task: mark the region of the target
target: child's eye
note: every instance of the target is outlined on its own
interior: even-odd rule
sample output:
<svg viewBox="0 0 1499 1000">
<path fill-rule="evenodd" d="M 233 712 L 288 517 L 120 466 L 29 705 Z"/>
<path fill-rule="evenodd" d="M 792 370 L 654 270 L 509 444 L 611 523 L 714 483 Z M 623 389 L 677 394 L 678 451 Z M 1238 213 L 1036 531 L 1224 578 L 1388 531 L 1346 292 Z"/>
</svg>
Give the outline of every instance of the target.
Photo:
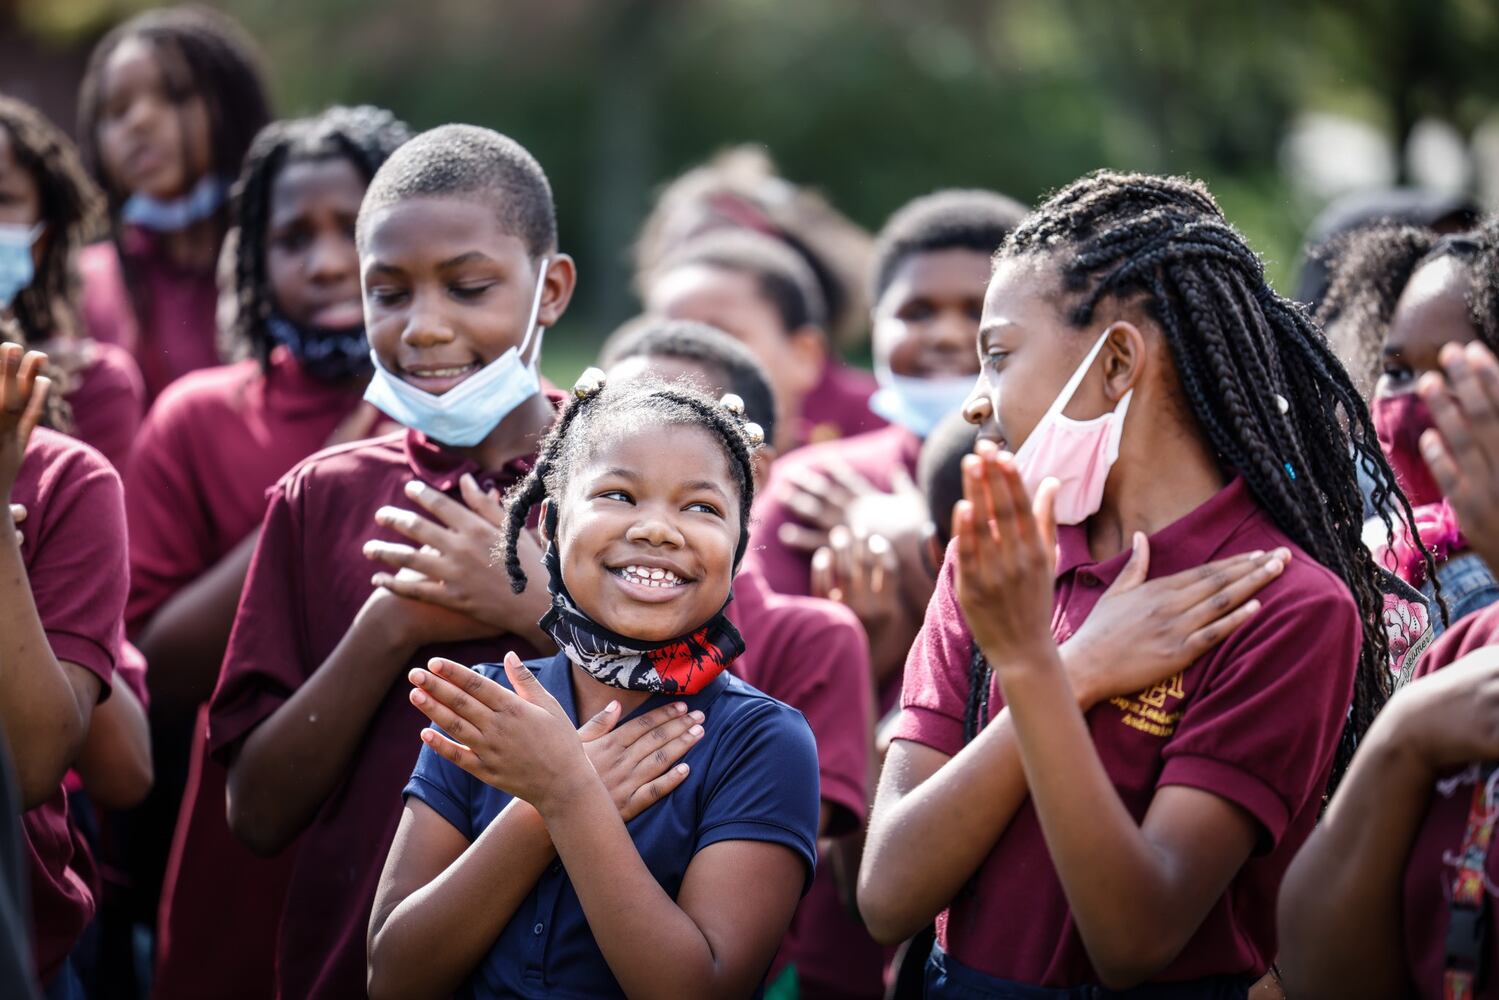
<svg viewBox="0 0 1499 1000">
<path fill-rule="evenodd" d="M 477 299 L 486 293 L 494 285 L 492 281 L 478 284 L 471 284 L 455 285 L 451 287 L 452 293 L 461 299 L 470 300 Z"/>
<path fill-rule="evenodd" d="M 714 516 L 721 517 L 723 513 L 710 503 L 704 502 L 696 502 L 688 505 L 685 509 L 689 511 L 704 513 Z"/>
<path fill-rule="evenodd" d="M 897 317 L 907 322 L 919 322 L 927 320 L 933 316 L 935 311 L 928 302 L 916 301 L 907 304 L 897 312 Z"/>
<path fill-rule="evenodd" d="M 396 288 L 375 286 L 369 289 L 368 296 L 374 302 L 380 305 L 393 305 L 400 301 L 406 294 L 405 290 Z"/>
<path fill-rule="evenodd" d="M 992 367 L 996 367 L 1008 356 L 1007 352 L 991 347 L 984 351 L 980 355 L 980 363 Z"/>
<path fill-rule="evenodd" d="M 596 498 L 601 499 L 608 499 L 626 503 L 633 503 L 633 499 L 626 491 L 620 490 L 608 490 L 598 493 Z"/>
<path fill-rule="evenodd" d="M 305 230 L 294 229 L 279 233 L 274 237 L 273 242 L 278 248 L 290 252 L 300 250 L 309 243 L 309 235 Z"/>
<path fill-rule="evenodd" d="M 1391 360 L 1384 363 L 1382 370 L 1383 377 L 1392 382 L 1403 382 L 1413 377 L 1413 372 L 1407 365 Z"/>
</svg>

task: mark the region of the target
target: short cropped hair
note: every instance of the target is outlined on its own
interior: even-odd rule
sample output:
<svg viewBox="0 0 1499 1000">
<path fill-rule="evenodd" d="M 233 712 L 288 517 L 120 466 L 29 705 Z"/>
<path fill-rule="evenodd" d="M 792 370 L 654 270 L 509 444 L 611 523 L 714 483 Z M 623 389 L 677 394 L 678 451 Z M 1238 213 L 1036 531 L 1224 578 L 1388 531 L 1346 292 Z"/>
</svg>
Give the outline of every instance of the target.
<svg viewBox="0 0 1499 1000">
<path fill-rule="evenodd" d="M 556 212 L 550 184 L 539 162 L 518 142 L 489 128 L 451 123 L 423 132 L 400 147 L 375 174 L 361 206 L 357 236 L 362 246 L 371 212 L 410 198 L 473 195 L 493 204 L 503 229 L 522 240 L 534 257 L 555 251 L 557 244 Z"/>
<path fill-rule="evenodd" d="M 1022 203 L 1003 195 L 982 189 L 945 189 L 913 199 L 892 215 L 876 239 L 871 284 L 871 300 L 877 303 L 888 287 L 899 267 L 913 254 L 953 249 L 969 249 L 991 256 L 1029 211 Z"/>
<path fill-rule="evenodd" d="M 802 257 L 784 243 L 762 234 L 744 230 L 718 230 L 695 238 L 667 256 L 653 274 L 652 285 L 671 272 L 688 267 L 698 266 L 744 274 L 754 279 L 760 292 L 775 308 L 788 332 L 810 325 L 826 330 L 827 309 L 814 274 Z"/>
</svg>

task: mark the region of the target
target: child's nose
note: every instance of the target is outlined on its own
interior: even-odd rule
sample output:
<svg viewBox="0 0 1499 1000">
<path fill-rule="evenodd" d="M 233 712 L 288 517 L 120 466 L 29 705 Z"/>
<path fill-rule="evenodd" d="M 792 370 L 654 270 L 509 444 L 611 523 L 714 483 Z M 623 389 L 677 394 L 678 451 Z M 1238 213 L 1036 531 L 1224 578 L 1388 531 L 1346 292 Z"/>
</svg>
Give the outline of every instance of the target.
<svg viewBox="0 0 1499 1000">
<path fill-rule="evenodd" d="M 627 539 L 655 546 L 681 546 L 684 538 L 669 518 L 644 512 L 627 531 Z"/>
<path fill-rule="evenodd" d="M 441 309 L 428 302 L 424 296 L 414 294 L 406 326 L 402 335 L 403 341 L 412 347 L 426 347 L 449 342 L 454 339 L 454 332 Z"/>
</svg>

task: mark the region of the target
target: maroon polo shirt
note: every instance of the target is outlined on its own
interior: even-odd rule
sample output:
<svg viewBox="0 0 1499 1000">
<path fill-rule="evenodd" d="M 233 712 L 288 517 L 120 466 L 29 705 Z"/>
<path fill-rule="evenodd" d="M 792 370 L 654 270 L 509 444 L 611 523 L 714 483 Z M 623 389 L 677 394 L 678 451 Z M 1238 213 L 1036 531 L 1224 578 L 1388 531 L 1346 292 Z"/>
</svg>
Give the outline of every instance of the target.
<svg viewBox="0 0 1499 1000">
<path fill-rule="evenodd" d="M 127 470 L 132 447 L 146 408 L 144 382 L 134 358 L 118 345 L 96 342 L 89 346 L 91 357 L 75 378 L 65 398 L 72 409 L 72 435 L 98 449 L 122 474 Z"/>
<path fill-rule="evenodd" d="M 209 570 L 261 523 L 267 490 L 296 463 L 322 448 L 331 433 L 359 402 L 359 392 L 322 382 L 306 374 L 286 349 L 277 348 L 266 370 L 253 360 L 192 372 L 172 384 L 157 400 L 141 431 L 135 459 L 126 481 L 133 576 L 128 616 L 137 632 L 165 601 Z M 207 755 L 207 710 L 197 720 L 181 807 L 164 876 L 158 922 L 157 963 L 154 996 L 159 1000 L 205 996 L 256 998 L 271 993 L 276 926 L 292 859 L 291 851 L 269 860 L 254 855 L 230 833 L 225 814 L 226 770 Z M 226 915 L 222 900 L 235 899 L 236 905 Z"/>
<path fill-rule="evenodd" d="M 1294 556 L 1280 577 L 1258 592 L 1261 610 L 1220 645 L 1177 675 L 1143 692 L 1097 704 L 1086 716 L 1095 748 L 1121 799 L 1136 821 L 1142 821 L 1159 787 L 1181 784 L 1210 792 L 1244 809 L 1259 825 L 1259 845 L 1176 959 L 1152 981 L 1174 982 L 1216 975 L 1260 976 L 1275 956 L 1275 903 L 1284 870 L 1313 827 L 1350 702 L 1361 637 L 1357 604 L 1339 578 L 1297 548 L 1254 502 L 1242 479 L 1236 479 L 1198 508 L 1152 536 L 1150 578 L 1158 578 L 1241 552 L 1289 547 Z M 960 897 L 937 920 L 939 942 L 957 961 L 992 976 L 1051 987 L 1069 987 L 1098 981 L 1074 923 L 1031 801 L 1024 803 L 976 875 L 976 892 Z M 896 738 L 915 741 L 952 756 L 961 748 L 972 642 L 954 592 L 954 556 L 951 547 L 921 632 L 908 660 Z M 1059 528 L 1052 635 L 1061 644 L 1078 629 L 1128 559 L 1128 551 L 1100 563 L 1089 556 L 1085 525 Z M 991 718 L 1004 705 L 997 680 L 991 691 Z"/>
<path fill-rule="evenodd" d="M 772 591 L 755 568 L 745 567 L 736 577 L 728 616 L 745 637 L 746 649 L 731 670 L 757 689 L 803 712 L 816 737 L 822 800 L 833 807 L 827 835 L 839 836 L 859 830 L 867 817 L 872 751 L 873 700 L 867 641 L 858 619 L 842 604 L 810 597 L 781 595 Z M 797 967 L 803 997 L 824 996 L 851 983 L 874 984 L 873 996 L 882 993 L 881 950 L 843 908 L 829 866 L 819 866 L 812 887 L 799 905 L 768 978 L 773 979 L 790 963 Z"/>
<path fill-rule="evenodd" d="M 86 328 L 93 339 L 122 346 L 135 357 L 145 381 L 148 400 L 153 399 L 178 377 L 194 370 L 219 365 L 216 314 L 218 295 L 213 267 L 195 269 L 182 267 L 169 259 L 158 236 L 131 226 L 124 231 L 122 245 L 128 264 L 128 276 L 113 243 L 105 242 L 85 247 L 78 257 L 83 284 L 82 304 Z M 137 318 L 132 300 L 127 290 L 127 278 L 143 313 Z"/>
<path fill-rule="evenodd" d="M 820 443 L 854 436 L 886 426 L 887 422 L 869 409 L 869 400 L 878 385 L 870 373 L 849 366 L 835 358 L 829 358 L 815 387 L 805 397 L 794 427 L 795 446 Z"/>
<path fill-rule="evenodd" d="M 363 542 L 372 538 L 405 543 L 404 535 L 375 525 L 374 514 L 381 505 L 411 506 L 403 487 L 414 477 L 456 498 L 461 474 L 474 473 L 481 487 L 505 490 L 530 468 L 527 459 L 490 473 L 412 430 L 326 450 L 298 465 L 273 488 L 210 713 L 210 753 L 226 764 L 248 734 L 287 701 L 333 651 L 371 592 L 370 578 L 376 567 L 362 553 Z M 415 765 L 426 718 L 410 704 L 403 670 L 369 724 L 351 769 L 300 836 L 277 938 L 276 989 L 286 998 L 363 996 L 367 975 L 365 937 L 376 886 L 402 810 L 402 790 Z M 529 659 L 537 652 L 524 641 L 506 635 L 491 641 L 438 644 L 419 649 L 408 666 L 422 666 L 433 655 L 464 663 L 497 662 L 507 650 Z"/>
<path fill-rule="evenodd" d="M 1457 871 L 1454 863 L 1464 839 L 1473 791 L 1480 769 L 1477 764 L 1445 776 L 1435 784 L 1407 861 L 1404 875 L 1402 906 L 1406 968 L 1419 997 L 1442 998 L 1446 935 L 1450 921 L 1449 901 Z M 1475 650 L 1499 642 L 1499 604 L 1463 618 L 1446 631 L 1424 656 L 1415 672 L 1416 679 L 1436 672 Z M 1475 993 L 1477 1000 L 1499 999 L 1499 976 L 1493 971 L 1499 958 L 1499 925 L 1491 915 L 1485 939 L 1486 957 L 1490 971 Z M 1485 874 L 1490 886 L 1499 885 L 1499 852 L 1491 849 L 1486 857 Z"/>
<path fill-rule="evenodd" d="M 40 427 L 30 439 L 10 500 L 27 508 L 21 555 L 38 615 L 55 658 L 79 665 L 97 676 L 107 696 L 118 656 L 128 574 L 122 489 L 118 474 L 100 454 L 88 445 Z M 26 838 L 37 966 L 43 983 L 51 979 L 94 914 L 92 860 L 79 851 L 68 816 L 66 795 L 60 784 L 55 796 L 22 816 Z"/>
<path fill-rule="evenodd" d="M 139 432 L 131 468 L 126 477 L 132 575 L 127 621 L 134 635 L 165 601 L 216 564 L 259 525 L 266 509 L 266 491 L 297 462 L 322 449 L 340 422 L 359 404 L 361 392 L 324 383 L 305 373 L 286 348 L 276 348 L 266 371 L 254 359 L 197 371 L 174 383 L 154 404 Z"/>
</svg>

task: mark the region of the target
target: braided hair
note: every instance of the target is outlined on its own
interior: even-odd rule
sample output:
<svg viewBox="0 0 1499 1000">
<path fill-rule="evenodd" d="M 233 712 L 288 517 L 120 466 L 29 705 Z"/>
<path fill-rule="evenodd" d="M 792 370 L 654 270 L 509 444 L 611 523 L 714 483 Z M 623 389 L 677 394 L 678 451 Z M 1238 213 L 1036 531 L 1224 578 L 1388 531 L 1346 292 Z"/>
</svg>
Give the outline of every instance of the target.
<svg viewBox="0 0 1499 1000">
<path fill-rule="evenodd" d="M 732 395 L 717 404 L 704 395 L 685 387 L 649 378 L 607 384 L 599 369 L 590 369 L 581 377 L 565 410 L 541 444 L 533 470 L 505 497 L 506 524 L 501 553 L 514 592 L 523 592 L 528 580 L 520 561 L 517 543 L 535 505 L 550 499 L 548 533 L 555 539 L 557 505 L 565 494 L 569 474 L 607 434 L 644 427 L 695 426 L 709 430 L 721 441 L 740 495 L 740 532 L 733 563 L 736 570 L 748 545 L 750 511 L 754 496 L 754 451 L 765 439 L 759 426 L 742 419 L 742 402 Z"/>
<path fill-rule="evenodd" d="M 123 250 L 120 211 L 131 193 L 120 188 L 105 169 L 99 144 L 99 130 L 105 110 L 103 74 L 110 58 L 123 43 L 137 39 L 152 47 L 168 93 L 175 98 L 200 97 L 207 111 L 210 155 L 209 172 L 235 176 L 255 135 L 271 120 L 271 107 L 255 46 L 243 29 L 226 15 L 206 7 L 187 5 L 144 12 L 115 27 L 93 48 L 80 88 L 77 136 L 84 163 L 107 195 L 111 232 L 136 320 L 142 330 L 150 329 L 149 303 L 136 290 L 143 286 L 135 264 Z M 220 240 L 227 231 L 227 208 L 220 210 L 216 219 Z"/>
<path fill-rule="evenodd" d="M 35 108 L 21 101 L 0 95 L 0 129 L 6 133 L 13 154 L 23 169 L 31 174 L 39 190 L 40 221 L 46 225 L 41 263 L 33 282 L 18 294 L 12 306 L 15 319 L 27 338 L 40 344 L 59 334 L 75 334 L 79 328 L 76 305 L 79 288 L 75 257 L 81 244 L 102 230 L 104 200 L 86 172 L 73 144 Z"/>
<path fill-rule="evenodd" d="M 370 106 L 349 107 L 334 106 L 314 117 L 274 122 L 262 129 L 251 144 L 233 194 L 230 220 L 239 237 L 234 263 L 234 284 L 237 307 L 232 337 L 266 365 L 273 345 L 266 329 L 266 320 L 275 306 L 266 268 L 266 254 L 274 184 L 283 169 L 290 164 L 340 158 L 349 161 L 368 184 L 384 161 L 412 135 L 406 125 L 387 110 Z"/>
<path fill-rule="evenodd" d="M 1315 315 L 1333 347 L 1367 400 L 1378 377 L 1382 349 L 1398 299 L 1416 268 L 1439 239 L 1431 230 L 1407 225 L 1384 223 L 1365 226 L 1337 236 L 1317 252 L 1317 258 L 1328 266 L 1328 286 Z"/>
<path fill-rule="evenodd" d="M 1383 601 L 1378 567 L 1361 539 L 1363 503 L 1356 476 L 1357 462 L 1375 479 L 1373 501 L 1391 537 L 1393 509 L 1415 536 L 1413 515 L 1380 448 L 1370 416 L 1353 383 L 1304 308 L 1274 293 L 1265 279 L 1262 262 L 1225 218 L 1205 186 L 1188 179 L 1099 171 L 1057 192 L 1008 237 L 999 258 L 1054 253 L 1070 303 L 1067 318 L 1074 327 L 1088 324 L 1103 299 L 1139 301 L 1166 337 L 1187 404 L 1223 468 L 1241 476 L 1257 503 L 1293 541 L 1341 579 L 1355 597 L 1362 624 L 1362 642 L 1350 716 L 1338 752 L 1333 776 L 1341 775 L 1358 740 L 1388 696 L 1387 638 L 1382 623 Z M 989 668 L 976 659 L 973 679 L 988 691 Z"/>
</svg>

